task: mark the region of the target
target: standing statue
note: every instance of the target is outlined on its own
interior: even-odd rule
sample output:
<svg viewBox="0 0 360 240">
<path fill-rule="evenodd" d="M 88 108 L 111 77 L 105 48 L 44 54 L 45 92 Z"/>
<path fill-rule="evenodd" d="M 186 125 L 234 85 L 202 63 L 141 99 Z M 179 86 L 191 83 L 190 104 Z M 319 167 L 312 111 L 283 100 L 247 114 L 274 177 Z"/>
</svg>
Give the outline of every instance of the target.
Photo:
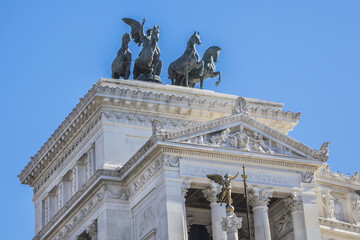
<svg viewBox="0 0 360 240">
<path fill-rule="evenodd" d="M 127 32 L 122 37 L 122 42 L 121 47 L 118 52 L 117 55 L 114 60 L 111 67 L 112 71 L 112 78 L 118 79 L 121 77 L 125 78 L 123 79 L 128 79 L 130 74 L 130 70 L 131 64 L 132 54 L 129 48 L 130 36 Z"/>
<path fill-rule="evenodd" d="M 204 61 L 204 70 L 202 76 L 201 73 L 201 68 L 191 70 L 189 74 L 189 87 L 190 87 L 194 88 L 196 84 L 200 82 L 200 89 L 203 89 L 203 83 L 205 79 L 210 78 L 208 77 L 214 78 L 219 75 L 219 78 L 217 82 L 216 81 L 216 86 L 218 86 L 221 80 L 221 72 L 219 71 L 216 72 L 216 68 L 214 62 L 217 63 L 221 48 L 216 46 L 212 46 L 207 49 L 204 54 L 202 60 L 203 63 Z"/>
<path fill-rule="evenodd" d="M 134 79 L 162 83 L 160 77 L 159 78 L 162 68 L 162 63 L 160 59 L 160 50 L 158 46 L 159 36 L 160 35 L 159 26 L 154 26 L 153 29 L 148 30 L 145 36 L 144 29 L 145 19 L 143 19 L 142 24 L 135 20 L 128 18 L 123 18 L 123 21 L 131 27 L 131 36 L 134 40 L 135 43 L 138 43 L 139 47 L 142 43 L 143 47 L 138 57 L 135 61 L 133 73 Z"/>
<path fill-rule="evenodd" d="M 169 79 L 171 79 L 172 85 L 189 86 L 189 74 L 191 70 L 195 69 L 199 69 L 199 76 L 202 77 L 204 70 L 204 62 L 199 60 L 199 56 L 196 50 L 195 44 L 200 45 L 201 43 L 199 33 L 195 32 L 190 38 L 187 44 L 187 48 L 181 57 L 171 63 L 168 69 Z"/>
<path fill-rule="evenodd" d="M 231 182 L 239 175 L 239 171 L 235 176 L 230 176 L 232 175 L 225 174 L 225 175 L 223 179 L 222 176 L 217 174 L 211 175 L 207 175 L 208 178 L 212 180 L 221 185 L 222 185 L 222 189 L 220 193 L 217 196 L 217 202 L 222 204 L 222 203 L 226 203 L 226 207 L 229 208 L 234 208 L 230 205 L 232 204 L 231 193 L 231 188 L 232 190 Z"/>
</svg>

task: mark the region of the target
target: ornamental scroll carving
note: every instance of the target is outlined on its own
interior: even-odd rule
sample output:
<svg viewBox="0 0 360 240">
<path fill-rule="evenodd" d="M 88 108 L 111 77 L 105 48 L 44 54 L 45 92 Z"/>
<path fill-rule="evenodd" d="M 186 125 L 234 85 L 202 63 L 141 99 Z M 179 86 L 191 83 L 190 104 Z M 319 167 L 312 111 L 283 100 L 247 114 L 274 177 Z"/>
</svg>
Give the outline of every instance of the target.
<svg viewBox="0 0 360 240">
<path fill-rule="evenodd" d="M 168 155 L 163 155 L 164 166 L 175 167 L 179 167 L 179 163 L 180 157 L 176 156 Z"/>
<path fill-rule="evenodd" d="M 254 188 L 249 190 L 249 196 L 248 194 L 249 199 L 249 203 L 254 209 L 254 207 L 263 206 L 267 206 L 272 196 L 272 190 L 259 189 L 259 188 L 254 187 Z"/>
<path fill-rule="evenodd" d="M 223 130 L 194 137 L 179 141 L 182 142 L 200 145 L 207 145 L 217 147 L 222 147 L 239 149 L 243 151 L 252 152 L 257 152 L 269 154 L 278 154 L 292 156 L 298 156 L 300 155 L 292 151 L 288 148 L 277 142 L 265 137 L 260 133 L 250 129 L 245 129 L 244 125 L 240 125 L 231 129 L 227 128 Z"/>
<path fill-rule="evenodd" d="M 111 121 L 136 125 L 151 127 L 153 126 L 153 121 L 155 120 L 162 126 L 159 128 L 168 129 L 177 129 L 194 125 L 197 122 L 184 120 L 165 118 L 159 118 L 158 116 L 152 115 L 143 114 L 112 111 L 106 111 L 104 112 L 103 113 L 103 118 L 108 121 Z"/>
</svg>

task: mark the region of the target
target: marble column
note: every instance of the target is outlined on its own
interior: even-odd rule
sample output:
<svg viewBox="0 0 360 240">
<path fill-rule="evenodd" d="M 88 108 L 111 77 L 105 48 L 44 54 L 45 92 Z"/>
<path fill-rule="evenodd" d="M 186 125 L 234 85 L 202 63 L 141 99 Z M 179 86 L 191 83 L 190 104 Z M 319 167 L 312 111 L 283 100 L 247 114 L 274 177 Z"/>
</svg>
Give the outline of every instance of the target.
<svg viewBox="0 0 360 240">
<path fill-rule="evenodd" d="M 224 203 L 221 207 L 219 203 L 215 202 L 217 201 L 216 195 L 221 191 L 221 186 L 215 183 L 211 183 L 211 185 L 205 188 L 203 191 L 205 197 L 210 203 L 211 210 L 212 226 L 212 232 L 213 240 L 226 240 L 226 234 L 222 229 L 222 224 L 223 218 L 227 217 L 226 216 L 225 204 Z"/>
<path fill-rule="evenodd" d="M 271 240 L 271 235 L 269 219 L 268 210 L 268 206 L 269 201 L 272 196 L 272 190 L 267 190 L 256 188 L 254 188 L 249 191 L 248 197 L 249 199 L 249 203 L 252 207 L 254 223 L 255 236 L 255 240 Z"/>
<path fill-rule="evenodd" d="M 237 217 L 234 212 L 227 212 L 226 214 L 226 218 L 223 218 L 222 225 L 222 230 L 226 232 L 227 238 L 227 240 L 238 240 L 238 228 L 239 230 L 242 226 L 242 218 Z"/>
<path fill-rule="evenodd" d="M 183 209 L 185 221 L 186 224 L 187 222 L 187 234 L 185 234 L 185 236 L 184 240 L 186 240 L 188 239 L 188 235 L 191 225 L 190 226 L 186 215 L 186 205 L 185 205 L 187 193 L 189 188 L 190 188 L 191 184 L 192 183 L 188 181 L 184 181 L 182 185 L 181 190 L 183 197 Z"/>
<path fill-rule="evenodd" d="M 290 209 L 292 217 L 293 223 L 294 235 L 294 239 L 297 240 L 306 240 L 305 225 L 304 221 L 303 212 L 302 201 L 300 193 L 292 193 L 292 195 L 286 199 L 285 200 L 285 205 Z"/>
</svg>

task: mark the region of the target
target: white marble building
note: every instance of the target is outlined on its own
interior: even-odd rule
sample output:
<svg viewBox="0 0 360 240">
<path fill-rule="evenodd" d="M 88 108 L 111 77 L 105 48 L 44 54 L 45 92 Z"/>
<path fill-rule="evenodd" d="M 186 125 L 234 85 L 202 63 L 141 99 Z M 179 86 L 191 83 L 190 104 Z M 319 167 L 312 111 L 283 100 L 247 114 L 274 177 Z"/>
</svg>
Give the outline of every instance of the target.
<svg viewBox="0 0 360 240">
<path fill-rule="evenodd" d="M 357 172 L 354 176 L 345 176 L 341 173 L 333 173 L 327 164 L 328 152 L 326 144 L 321 150 L 315 150 L 287 136 L 288 132 L 296 126 L 301 114 L 281 111 L 283 104 L 219 93 L 211 91 L 127 80 L 100 79 L 74 109 L 19 175 L 21 183 L 34 188 L 35 226 L 35 239 L 72 239 L 97 239 L 101 240 L 142 239 L 226 239 L 226 234 L 221 228 L 221 222 L 226 210 L 216 202 L 218 186 L 207 179 L 206 174 L 236 174 L 245 165 L 249 176 L 248 181 L 252 228 L 255 239 L 360 239 L 360 180 Z M 243 217 L 242 227 L 239 231 L 239 239 L 247 239 L 247 225 L 245 219 L 245 206 L 243 184 L 240 177 L 233 182 L 233 197 L 236 216 Z"/>
</svg>

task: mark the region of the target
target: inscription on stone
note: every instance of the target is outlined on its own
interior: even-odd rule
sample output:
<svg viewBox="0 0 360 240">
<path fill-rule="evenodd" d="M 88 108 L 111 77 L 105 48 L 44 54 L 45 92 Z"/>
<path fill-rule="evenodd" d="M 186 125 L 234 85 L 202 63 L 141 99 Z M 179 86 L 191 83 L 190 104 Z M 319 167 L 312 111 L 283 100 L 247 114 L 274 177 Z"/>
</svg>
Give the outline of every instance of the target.
<svg viewBox="0 0 360 240">
<path fill-rule="evenodd" d="M 271 171 L 273 172 L 267 172 L 259 170 L 252 168 L 248 168 L 247 171 L 248 179 L 248 183 L 260 183 L 272 185 L 289 186 L 296 186 L 300 187 L 300 177 L 295 174 L 289 175 L 291 174 L 284 174 L 280 172 Z M 223 176 L 227 173 L 231 175 L 235 175 L 240 170 L 236 169 L 228 169 L 224 168 L 220 169 L 213 167 L 207 167 L 198 166 L 196 167 L 192 166 L 186 162 L 184 162 L 181 167 L 180 172 L 181 176 L 196 177 L 202 177 L 206 178 L 207 175 L 212 174 L 218 174 Z M 242 178 L 237 178 L 239 179 L 233 180 L 236 182 L 242 182 Z"/>
</svg>

